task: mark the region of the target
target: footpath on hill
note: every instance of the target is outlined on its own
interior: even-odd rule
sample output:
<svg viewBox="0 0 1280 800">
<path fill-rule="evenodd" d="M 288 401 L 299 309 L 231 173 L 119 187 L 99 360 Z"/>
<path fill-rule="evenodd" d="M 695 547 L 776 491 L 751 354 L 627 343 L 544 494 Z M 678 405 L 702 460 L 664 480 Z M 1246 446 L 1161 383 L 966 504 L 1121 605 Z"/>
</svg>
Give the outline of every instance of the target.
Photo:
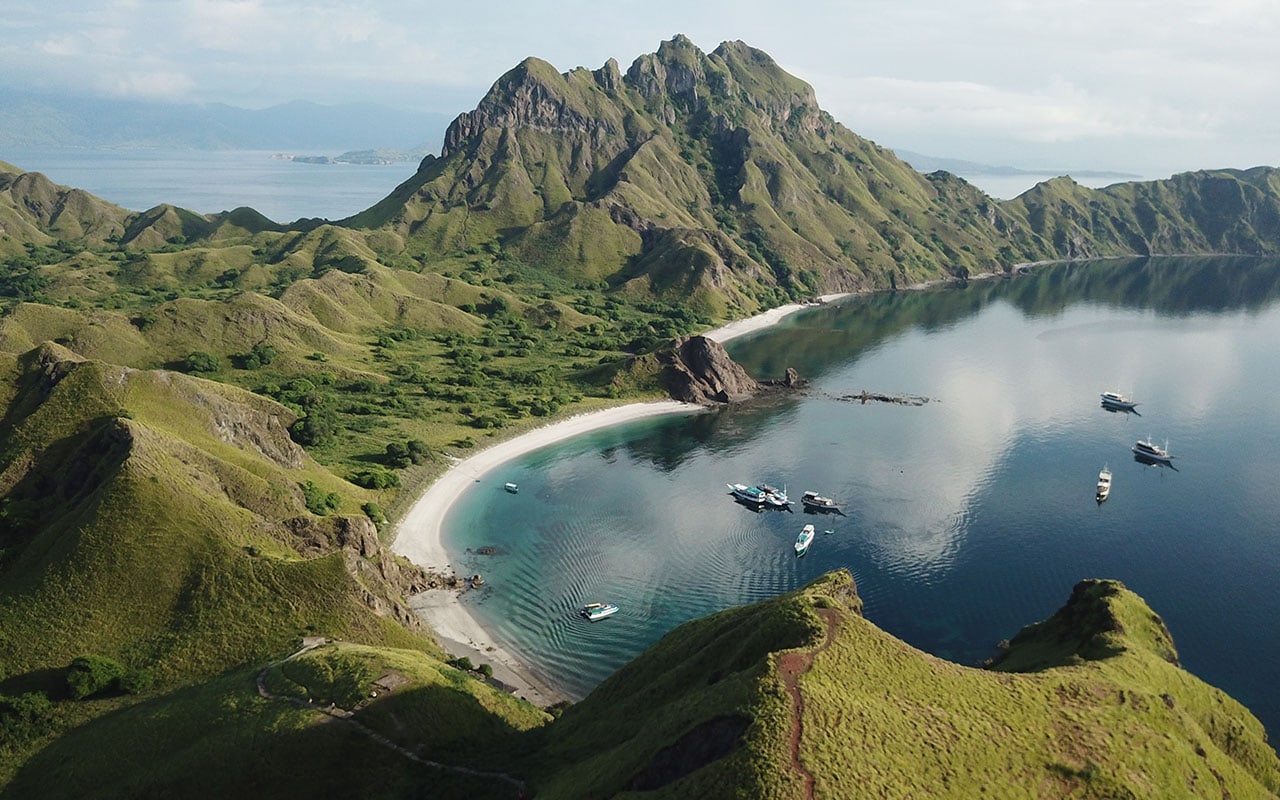
<svg viewBox="0 0 1280 800">
<path fill-rule="evenodd" d="M 814 796 L 815 777 L 801 761 L 800 754 L 805 704 L 799 685 L 799 678 L 811 669 L 816 656 L 829 648 L 833 641 L 839 620 L 836 609 L 815 609 L 825 623 L 825 638 L 822 644 L 812 650 L 788 652 L 779 657 L 778 666 L 784 685 L 792 701 L 792 723 L 790 735 L 790 758 L 792 769 L 802 777 L 805 789 L 805 799 L 812 800 Z"/>
<path fill-rule="evenodd" d="M 335 704 L 321 705 L 310 700 L 272 693 L 266 688 L 266 676 L 268 671 L 328 643 L 328 639 L 317 638 L 304 641 L 303 647 L 286 657 L 273 662 L 264 667 L 256 674 L 257 693 L 264 699 L 289 703 L 298 707 L 313 710 L 349 724 L 380 745 L 393 751 L 407 759 L 428 767 L 471 777 L 498 781 L 512 786 L 520 798 L 526 796 L 526 787 L 524 782 L 506 773 L 486 771 L 434 761 L 423 757 L 370 728 L 355 718 L 355 711 L 337 707 Z"/>
</svg>

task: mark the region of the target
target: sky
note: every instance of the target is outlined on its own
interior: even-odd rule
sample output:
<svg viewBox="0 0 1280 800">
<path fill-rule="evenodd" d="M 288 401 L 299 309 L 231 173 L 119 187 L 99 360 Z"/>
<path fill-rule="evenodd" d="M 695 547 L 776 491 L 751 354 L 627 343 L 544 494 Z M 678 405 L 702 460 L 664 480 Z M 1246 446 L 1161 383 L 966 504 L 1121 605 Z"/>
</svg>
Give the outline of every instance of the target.
<svg viewBox="0 0 1280 800">
<path fill-rule="evenodd" d="M 559 68 L 598 67 L 612 56 L 625 66 L 679 32 L 709 53 L 723 40 L 740 40 L 769 53 L 781 66 L 814 86 L 820 105 L 848 128 L 885 146 L 931 155 L 1027 168 L 1111 169 L 1155 178 L 1190 169 L 1280 165 L 1280 4 L 1270 0 L 793 0 L 789 2 L 654 0 L 641 4 L 533 0 L 480 4 L 403 0 L 6 0 L 0 19 L 0 86 L 165 102 L 220 102 L 252 109 L 295 100 L 334 105 L 358 101 L 453 114 L 471 109 L 500 75 L 528 56 L 538 56 Z"/>
</svg>

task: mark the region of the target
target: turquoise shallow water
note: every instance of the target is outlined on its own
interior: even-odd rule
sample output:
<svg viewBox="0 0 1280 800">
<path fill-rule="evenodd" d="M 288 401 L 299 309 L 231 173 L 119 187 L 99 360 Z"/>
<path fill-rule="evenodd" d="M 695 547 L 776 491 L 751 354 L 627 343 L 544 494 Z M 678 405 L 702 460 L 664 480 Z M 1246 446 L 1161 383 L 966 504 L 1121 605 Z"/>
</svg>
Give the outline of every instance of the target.
<svg viewBox="0 0 1280 800">
<path fill-rule="evenodd" d="M 1280 530 L 1280 262 L 1241 259 L 1185 259 L 1064 265 L 958 289 L 861 298 L 794 315 L 775 328 L 729 344 L 732 355 L 756 377 L 775 377 L 791 365 L 812 382 L 806 391 L 692 416 L 654 419 L 591 434 L 530 454 L 492 472 L 461 499 L 446 518 L 446 543 L 461 571 L 483 573 L 489 584 L 465 599 L 482 623 L 551 682 L 579 697 L 680 622 L 798 587 L 827 570 L 844 567 L 854 574 L 870 620 L 919 648 L 961 663 L 978 663 L 1021 627 L 1056 611 L 1081 577 L 1117 578 L 1145 597 L 1172 629 L 1184 666 L 1248 704 L 1275 736 L 1280 730 L 1280 634 Z M 726 482 L 785 485 L 794 498 L 810 488 L 846 502 L 844 516 L 748 510 L 729 498 Z M 1176 454 L 1173 469 L 1135 463 L 1129 447 L 1149 435 Z M 864 390 L 931 397 L 920 407 L 841 400 Z M 1108 388 L 1137 395 L 1140 415 L 1106 412 L 1097 395 Z M 574 610 L 595 599 L 619 603 L 620 613 L 596 624 L 578 620 Z M 1100 506 L 1092 499 L 1097 473 L 1106 464 L 1115 473 L 1112 498 Z M 791 543 L 807 521 L 820 531 L 807 557 L 796 559 Z M 520 494 L 503 492 L 503 481 L 518 481 Z"/>
</svg>

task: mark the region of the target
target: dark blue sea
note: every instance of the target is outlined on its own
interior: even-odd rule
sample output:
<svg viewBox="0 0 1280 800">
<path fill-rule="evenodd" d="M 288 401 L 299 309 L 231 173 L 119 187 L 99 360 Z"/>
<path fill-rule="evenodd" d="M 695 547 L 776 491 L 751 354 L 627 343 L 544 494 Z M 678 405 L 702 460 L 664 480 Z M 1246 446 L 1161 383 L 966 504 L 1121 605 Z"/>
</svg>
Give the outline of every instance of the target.
<svg viewBox="0 0 1280 800">
<path fill-rule="evenodd" d="M 855 576 L 868 619 L 916 647 L 962 664 L 978 664 L 1024 625 L 1053 614 L 1081 578 L 1117 578 L 1146 599 L 1173 631 L 1183 666 L 1247 704 L 1275 736 L 1280 732 L 1280 293 L 1280 261 L 1210 258 L 1111 261 L 1042 267 L 1014 278 L 972 282 L 968 287 L 855 298 L 791 316 L 772 329 L 728 343 L 731 354 L 757 378 L 779 377 L 788 366 L 810 381 L 807 390 L 711 412 L 643 421 L 574 439 L 520 458 L 488 474 L 448 513 L 445 540 L 460 571 L 486 575 L 488 585 L 463 597 L 490 632 L 553 684 L 579 697 L 680 622 L 793 589 L 829 570 L 846 567 Z M 794 498 L 811 489 L 845 502 L 843 516 L 751 510 L 731 500 L 726 483 L 783 485 Z M 1137 463 L 1129 448 L 1148 436 L 1175 455 L 1171 467 Z M 595 624 L 575 618 L 575 609 L 590 601 L 618 602 L 621 612 Z M 1098 401 L 1106 389 L 1133 394 L 1139 414 L 1108 412 Z M 920 406 L 848 400 L 864 391 L 929 398 Z M 819 530 L 808 556 L 796 559 L 791 543 L 807 521 Z M 1093 497 L 1098 473 L 1105 465 L 1115 474 L 1111 498 L 1100 506 Z M 521 484 L 518 496 L 502 491 L 505 480 Z"/>
</svg>

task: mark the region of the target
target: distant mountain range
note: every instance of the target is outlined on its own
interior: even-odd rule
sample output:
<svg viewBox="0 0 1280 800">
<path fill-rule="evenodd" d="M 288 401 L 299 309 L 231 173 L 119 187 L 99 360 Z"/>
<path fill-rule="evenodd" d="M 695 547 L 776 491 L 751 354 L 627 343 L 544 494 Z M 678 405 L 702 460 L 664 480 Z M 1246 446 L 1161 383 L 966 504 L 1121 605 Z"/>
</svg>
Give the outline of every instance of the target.
<svg viewBox="0 0 1280 800">
<path fill-rule="evenodd" d="M 416 161 L 429 153 L 439 153 L 444 133 L 452 117 L 445 113 L 407 111 L 369 104 L 325 105 L 296 101 L 256 111 L 223 104 L 170 104 L 23 92 L 0 88 L 0 99 L 7 111 L 0 119 L 0 147 L 235 149 L 342 150 L 339 156 L 324 156 L 306 152 L 291 156 L 293 160 L 320 163 L 380 163 Z M 1056 168 L 1028 169 L 925 154 L 894 148 L 895 154 L 923 174 L 943 170 L 960 175 L 1008 176 L 1069 174 L 1077 178 L 1134 179 L 1139 175 L 1117 171 Z"/>
<path fill-rule="evenodd" d="M 959 159 L 932 156 L 895 148 L 895 154 L 921 172 L 928 173 L 943 170 L 959 175 L 1013 176 L 1026 175 L 1034 176 L 1051 175 L 1070 175 L 1076 178 L 1098 178 L 1135 179 L 1141 177 L 1137 174 L 1117 171 L 1070 169 L 1058 168 L 1028 169 L 1002 165 L 995 165 Z"/>
<path fill-rule="evenodd" d="M 381 148 L 437 152 L 450 116 L 436 112 L 399 110 L 370 104 L 324 105 L 298 101 L 254 111 L 223 104 L 166 104 L 35 93 L 0 89 L 0 104 L 6 111 L 0 118 L 0 149 L 16 147 L 343 150 Z"/>
</svg>

